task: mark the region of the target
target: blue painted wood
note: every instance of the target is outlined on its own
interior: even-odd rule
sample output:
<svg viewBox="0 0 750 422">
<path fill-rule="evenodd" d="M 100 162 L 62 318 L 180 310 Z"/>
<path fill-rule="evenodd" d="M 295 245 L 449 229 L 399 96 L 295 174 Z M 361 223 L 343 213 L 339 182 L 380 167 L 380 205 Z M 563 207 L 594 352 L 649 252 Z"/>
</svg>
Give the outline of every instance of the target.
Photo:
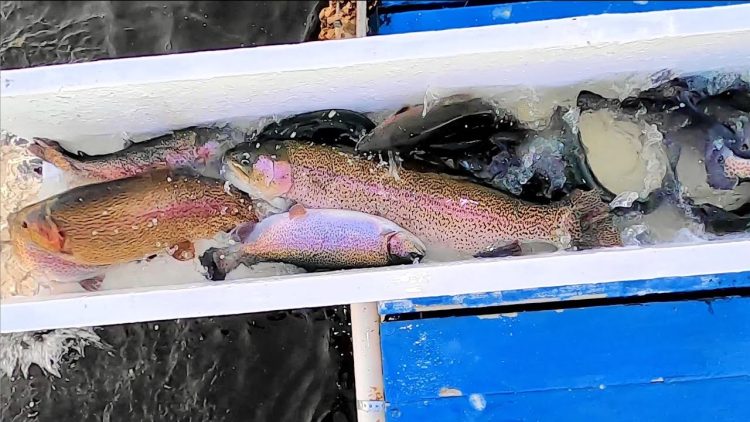
<svg viewBox="0 0 750 422">
<path fill-rule="evenodd" d="M 526 2 L 500 4 L 395 13 L 382 13 L 377 32 L 380 35 L 448 29 L 545 20 L 611 13 L 632 13 L 652 11 L 710 7 L 744 3 L 748 1 L 621 1 L 607 2 L 593 1 L 589 2 L 571 1 L 534 1 Z"/>
<path fill-rule="evenodd" d="M 517 290 L 450 296 L 429 297 L 406 300 L 383 301 L 379 303 L 379 314 L 389 315 L 413 312 L 426 312 L 439 309 L 462 308 L 472 308 L 538 302 L 547 302 L 593 298 L 619 298 L 661 293 L 704 291 L 732 288 L 750 287 L 750 271 L 745 272 L 688 277 L 675 277 L 607 283 L 572 285 L 567 286 Z"/>
<path fill-rule="evenodd" d="M 713 403 L 694 399 L 701 388 L 691 390 L 687 384 L 708 382 L 722 389 L 716 380 L 736 380 L 735 392 L 738 388 L 748 394 L 723 398 L 722 406 L 732 400 L 737 402 L 738 410 L 746 411 L 750 389 L 750 296 L 701 301 L 688 301 L 593 307 L 477 317 L 473 316 L 389 322 L 380 325 L 386 400 L 401 413 L 399 420 L 417 420 L 426 414 L 419 404 L 448 395 L 460 395 L 465 404 L 471 394 L 495 396 L 490 402 L 502 404 L 501 415 L 516 415 L 505 419 L 497 415 L 476 420 L 542 420 L 551 411 L 534 407 L 541 402 L 565 415 L 567 409 L 578 409 L 574 413 L 581 415 L 589 405 L 594 415 L 607 415 L 577 420 L 623 420 L 627 414 L 634 420 L 685 420 L 652 418 L 659 410 L 643 406 L 663 406 L 662 399 L 669 400 L 672 411 L 707 415 L 705 407 L 713 407 Z M 650 388 L 654 384 L 675 385 L 674 389 L 665 388 L 649 398 L 648 391 L 636 392 L 637 387 Z M 616 389 L 624 394 L 595 394 L 596 390 Z M 617 413 L 629 405 L 628 396 L 633 396 L 633 406 L 625 415 Z M 434 412 L 429 420 L 443 420 L 444 415 Z M 718 394 L 715 390 L 706 391 L 706 397 Z M 536 399 L 541 394 L 547 395 L 544 399 Z"/>
<path fill-rule="evenodd" d="M 571 391 L 556 390 L 525 394 L 494 394 L 474 397 L 473 401 L 466 397 L 458 397 L 426 400 L 390 407 L 385 418 L 390 422 L 461 422 L 465 421 L 484 422 L 532 421 L 539 422 L 570 422 L 593 421 L 620 422 L 686 421 L 695 422 L 747 422 L 750 418 L 750 376 L 736 378 L 700 380 L 695 382 L 667 383 L 656 383 L 643 386 L 627 385 Z"/>
</svg>

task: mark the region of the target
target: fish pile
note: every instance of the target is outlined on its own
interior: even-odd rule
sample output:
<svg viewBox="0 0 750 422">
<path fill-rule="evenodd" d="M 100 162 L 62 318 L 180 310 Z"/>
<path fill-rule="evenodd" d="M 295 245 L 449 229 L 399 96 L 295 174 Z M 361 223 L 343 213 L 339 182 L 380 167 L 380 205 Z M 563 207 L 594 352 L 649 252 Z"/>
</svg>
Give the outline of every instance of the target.
<svg viewBox="0 0 750 422">
<path fill-rule="evenodd" d="M 98 289 L 110 267 L 169 254 L 177 260 L 198 260 L 209 280 L 221 280 L 238 267 L 271 261 L 292 264 L 310 272 L 410 264 L 422 261 L 435 248 L 446 248 L 464 257 L 487 258 L 527 254 L 539 245 L 560 251 L 623 246 L 623 236 L 615 218 L 633 213 L 648 214 L 665 202 L 677 203 L 714 233 L 747 232 L 750 225 L 750 167 L 750 88 L 741 78 L 717 90 L 695 77 L 673 79 L 623 100 L 607 98 L 590 91 L 581 91 L 574 106 L 557 106 L 546 125 L 532 128 L 489 99 L 457 94 L 428 104 L 407 105 L 378 123 L 362 112 L 334 109 L 312 111 L 276 121 L 232 145 L 221 128 L 189 128 L 133 145 L 114 153 L 95 156 L 66 150 L 55 140 L 35 138 L 28 146 L 31 153 L 62 170 L 94 181 L 20 209 L 9 217 L 11 240 L 17 254 L 38 274 L 52 281 L 77 282 L 90 291 Z M 599 155 L 615 152 L 597 149 L 578 123 L 599 110 L 613 114 L 612 119 L 645 125 L 645 141 L 637 147 L 649 176 L 633 192 L 602 173 Z M 697 181 L 714 195 L 701 201 L 685 180 L 685 156 L 699 152 L 702 174 Z M 195 242 L 224 232 L 229 234 L 231 245 L 210 248 L 196 257 Z M 217 178 L 205 173 L 213 165 L 219 169 Z"/>
</svg>

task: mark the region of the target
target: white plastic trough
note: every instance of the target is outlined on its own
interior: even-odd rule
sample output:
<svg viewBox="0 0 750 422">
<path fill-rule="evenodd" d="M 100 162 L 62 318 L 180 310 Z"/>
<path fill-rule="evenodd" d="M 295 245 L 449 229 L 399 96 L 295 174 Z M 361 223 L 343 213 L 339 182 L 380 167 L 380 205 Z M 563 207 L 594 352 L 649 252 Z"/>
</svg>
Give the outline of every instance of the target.
<svg viewBox="0 0 750 422">
<path fill-rule="evenodd" d="M 723 70 L 728 67 L 750 69 L 750 4 L 715 8 L 601 16 L 327 42 L 105 61 L 1 72 L 1 128 L 18 135 L 49 137 L 93 151 L 102 140 L 121 139 L 123 132 L 143 138 L 192 125 L 249 116 L 281 115 L 333 107 L 375 111 L 421 100 L 429 88 L 457 89 L 499 85 L 561 86 L 631 72 Z M 599 251 L 280 277 L 258 280 L 182 285 L 4 300 L 0 308 L 0 327 L 3 333 L 65 327 L 90 326 L 156 320 L 246 313 L 250 312 L 587 283 L 596 283 L 745 271 L 750 269 L 750 239 L 699 244 L 605 250 Z"/>
</svg>

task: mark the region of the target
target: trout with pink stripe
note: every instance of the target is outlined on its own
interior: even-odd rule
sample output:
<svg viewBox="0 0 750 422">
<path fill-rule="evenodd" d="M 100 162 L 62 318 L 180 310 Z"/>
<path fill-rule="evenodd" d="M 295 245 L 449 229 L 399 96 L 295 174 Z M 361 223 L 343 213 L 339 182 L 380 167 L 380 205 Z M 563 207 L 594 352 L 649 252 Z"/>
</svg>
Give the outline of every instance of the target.
<svg viewBox="0 0 750 422">
<path fill-rule="evenodd" d="M 64 171 L 97 181 L 106 181 L 138 175 L 151 170 L 162 169 L 175 169 L 183 167 L 198 169 L 207 165 L 211 160 L 220 158 L 223 152 L 222 147 L 229 137 L 223 130 L 216 128 L 192 128 L 176 131 L 171 134 L 132 144 L 126 148 L 110 154 L 97 155 L 75 154 L 63 149 L 57 141 L 43 138 L 34 138 L 28 149 L 34 155 Z"/>
<path fill-rule="evenodd" d="M 290 200 L 311 208 L 334 208 L 352 210 L 383 217 L 414 234 L 428 245 L 436 245 L 481 256 L 498 256 L 520 253 L 519 243 L 530 242 L 550 243 L 560 248 L 621 245 L 621 239 L 608 214 L 608 208 L 594 191 L 576 191 L 569 199 L 548 205 L 532 204 L 480 185 L 439 174 L 400 170 L 396 178 L 390 173 L 388 167 L 338 148 L 289 140 L 265 142 L 256 149 L 256 144 L 241 144 L 224 154 L 222 174 L 230 183 L 253 196 L 269 201 Z"/>
<path fill-rule="evenodd" d="M 257 223 L 243 223 L 233 233 L 233 237 L 240 243 L 226 248 L 210 248 L 200 258 L 211 280 L 223 280 L 226 274 L 241 264 L 249 266 L 262 261 L 288 263 L 313 271 L 320 269 L 335 270 L 339 269 L 360 268 L 412 263 L 424 257 L 425 247 L 417 237 L 386 219 L 354 211 L 334 209 L 307 209 L 297 203 L 286 213 L 272 215 Z"/>
<path fill-rule="evenodd" d="M 190 174 L 184 171 L 159 170 L 133 177 L 78 187 L 26 207 L 12 214 L 8 218 L 11 240 L 17 254 L 35 272 L 53 281 L 66 282 L 81 282 L 86 289 L 97 289 L 103 278 L 103 274 L 110 266 L 139 260 L 168 251 L 178 260 L 194 259 L 193 241 L 212 238 L 221 231 L 230 231 L 241 223 L 258 221 L 251 199 L 236 189 L 225 189 L 222 181 Z"/>
</svg>

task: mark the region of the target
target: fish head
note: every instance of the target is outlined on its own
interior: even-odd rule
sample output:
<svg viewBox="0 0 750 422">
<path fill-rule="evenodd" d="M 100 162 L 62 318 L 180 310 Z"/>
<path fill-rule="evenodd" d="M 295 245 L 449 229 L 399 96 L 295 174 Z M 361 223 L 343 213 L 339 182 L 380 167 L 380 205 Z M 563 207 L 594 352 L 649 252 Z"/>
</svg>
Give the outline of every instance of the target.
<svg viewBox="0 0 750 422">
<path fill-rule="evenodd" d="M 222 158 L 221 174 L 228 182 L 251 196 L 270 202 L 285 195 L 292 187 L 292 170 L 287 151 L 284 141 L 273 140 L 260 143 L 249 142 L 241 144 L 227 151 Z"/>
<path fill-rule="evenodd" d="M 28 206 L 9 215 L 8 222 L 10 235 L 13 240 L 19 243 L 30 243 L 35 245 L 40 249 L 50 252 L 58 253 L 66 251 L 66 239 L 64 234 L 46 209 L 46 203 L 42 202 Z"/>
<path fill-rule="evenodd" d="M 426 248 L 422 241 L 412 234 L 405 231 L 392 232 L 386 235 L 387 249 L 390 262 L 396 264 L 412 263 L 420 261 L 424 257 L 426 252 Z"/>
<path fill-rule="evenodd" d="M 738 182 L 737 178 L 731 176 L 727 174 L 726 167 L 727 160 L 731 159 L 734 155 L 730 149 L 721 141 L 716 141 L 709 144 L 706 149 L 705 156 L 705 167 L 707 174 L 707 181 L 710 186 L 716 189 L 725 190 L 729 190 L 734 189 Z"/>
</svg>

